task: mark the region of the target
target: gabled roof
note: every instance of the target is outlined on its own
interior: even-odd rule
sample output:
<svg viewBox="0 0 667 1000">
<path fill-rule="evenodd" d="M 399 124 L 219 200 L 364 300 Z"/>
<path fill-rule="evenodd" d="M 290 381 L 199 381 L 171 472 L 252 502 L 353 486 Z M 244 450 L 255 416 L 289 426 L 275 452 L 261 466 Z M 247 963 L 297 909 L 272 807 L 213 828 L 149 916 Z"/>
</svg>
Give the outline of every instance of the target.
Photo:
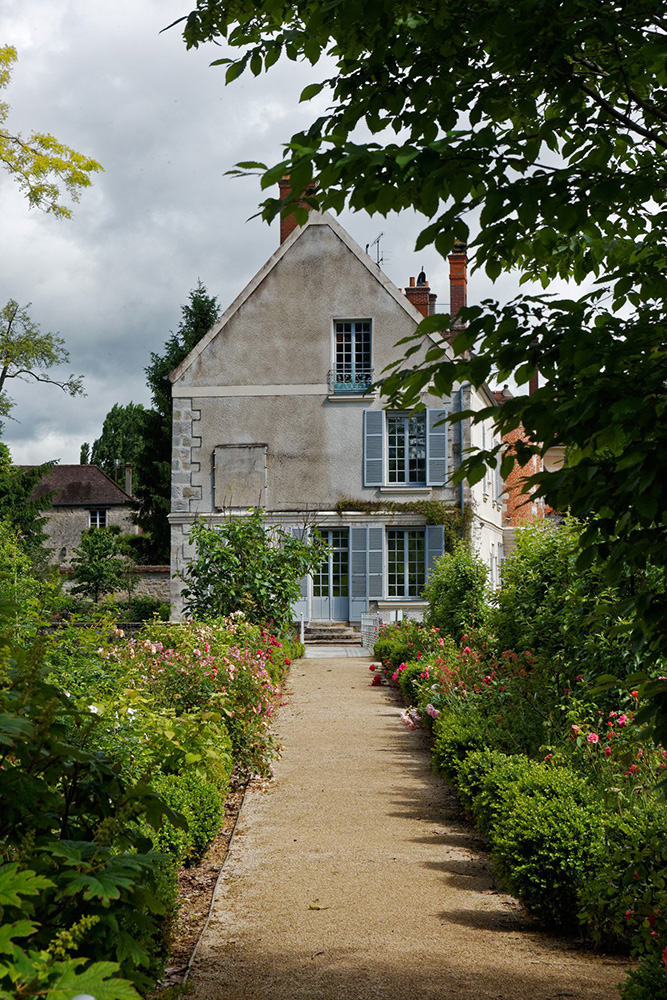
<svg viewBox="0 0 667 1000">
<path fill-rule="evenodd" d="M 48 474 L 44 476 L 33 492 L 32 499 L 40 499 L 51 492 L 50 502 L 52 506 L 85 506 L 89 507 L 123 505 L 128 504 L 132 498 L 96 465 L 55 465 Z"/>
<path fill-rule="evenodd" d="M 391 281 L 371 258 L 354 240 L 333 216 L 327 212 L 319 213 L 312 211 L 304 225 L 295 229 L 285 240 L 251 280 L 214 325 L 203 337 L 169 377 L 172 384 L 179 380 L 193 363 L 271 272 L 295 243 L 310 226 L 328 226 L 366 269 L 417 325 L 424 317 L 398 288 Z"/>
</svg>

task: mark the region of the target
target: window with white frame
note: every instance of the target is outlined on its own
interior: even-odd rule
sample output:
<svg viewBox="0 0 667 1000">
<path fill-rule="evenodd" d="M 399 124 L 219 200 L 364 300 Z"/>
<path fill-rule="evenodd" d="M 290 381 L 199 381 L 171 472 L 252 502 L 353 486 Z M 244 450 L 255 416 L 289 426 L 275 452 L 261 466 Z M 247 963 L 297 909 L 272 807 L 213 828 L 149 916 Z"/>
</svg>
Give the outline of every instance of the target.
<svg viewBox="0 0 667 1000">
<path fill-rule="evenodd" d="M 387 425 L 387 446 L 388 480 L 389 484 L 426 484 L 426 413 L 411 414 L 388 413 L 386 417 Z"/>
<path fill-rule="evenodd" d="M 394 486 L 398 487 L 441 486 L 445 484 L 447 476 L 448 429 L 444 419 L 447 412 L 443 410 L 427 409 L 417 414 L 368 410 L 364 412 L 364 463 L 363 474 L 364 486 Z"/>
<path fill-rule="evenodd" d="M 387 529 L 387 592 L 389 598 L 413 598 L 420 597 L 425 586 L 426 560 L 425 534 L 423 529 L 414 528 L 398 529 Z"/>
<path fill-rule="evenodd" d="M 330 375 L 330 388 L 333 393 L 364 392 L 373 382 L 372 357 L 371 351 L 372 343 L 372 323 L 369 318 L 359 320 L 334 320 L 334 368 Z"/>
<path fill-rule="evenodd" d="M 89 526 L 92 528 L 105 528 L 107 525 L 107 509 L 91 509 L 89 512 Z"/>
</svg>

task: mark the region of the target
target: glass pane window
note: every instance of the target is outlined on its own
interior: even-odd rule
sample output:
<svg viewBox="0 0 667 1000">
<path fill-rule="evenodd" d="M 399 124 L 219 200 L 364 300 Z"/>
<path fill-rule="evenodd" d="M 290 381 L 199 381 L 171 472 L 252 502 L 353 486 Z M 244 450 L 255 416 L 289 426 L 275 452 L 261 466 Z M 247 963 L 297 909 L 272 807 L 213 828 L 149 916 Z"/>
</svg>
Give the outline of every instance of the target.
<svg viewBox="0 0 667 1000">
<path fill-rule="evenodd" d="M 347 529 L 342 530 L 332 529 L 320 529 L 320 534 L 323 540 L 329 547 L 330 553 L 313 575 L 313 597 L 347 597 L 349 582 L 349 565 L 348 534 Z"/>
<path fill-rule="evenodd" d="M 425 535 L 423 529 L 388 529 L 387 535 L 388 547 L 388 597 L 411 598 L 420 597 L 425 585 Z"/>
<path fill-rule="evenodd" d="M 90 528 L 102 528 L 106 527 L 106 518 L 107 512 L 105 509 L 89 510 L 90 520 Z"/>
<path fill-rule="evenodd" d="M 345 320 L 334 323 L 335 342 L 335 355 L 334 384 L 337 391 L 353 390 L 356 386 L 364 390 L 372 383 L 371 346 L 371 320 Z"/>
<path fill-rule="evenodd" d="M 397 413 L 388 413 L 387 418 L 388 480 L 390 484 L 397 483 L 425 484 L 426 480 L 426 414 L 422 413 L 410 415 Z"/>
</svg>

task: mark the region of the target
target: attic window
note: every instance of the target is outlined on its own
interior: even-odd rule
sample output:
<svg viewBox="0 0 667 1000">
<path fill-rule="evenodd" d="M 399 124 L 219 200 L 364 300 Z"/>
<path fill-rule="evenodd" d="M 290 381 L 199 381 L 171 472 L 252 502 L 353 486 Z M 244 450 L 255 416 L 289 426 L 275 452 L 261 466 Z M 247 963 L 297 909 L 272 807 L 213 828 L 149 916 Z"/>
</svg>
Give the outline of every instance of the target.
<svg viewBox="0 0 667 1000">
<path fill-rule="evenodd" d="M 89 514 L 90 519 L 89 524 L 90 528 L 105 528 L 107 525 L 107 509 L 90 509 Z"/>
<path fill-rule="evenodd" d="M 372 384 L 373 378 L 371 347 L 372 343 L 372 322 L 369 318 L 361 320 L 337 320 L 334 324 L 334 368 L 330 375 L 330 388 L 333 393 L 363 393 Z"/>
</svg>

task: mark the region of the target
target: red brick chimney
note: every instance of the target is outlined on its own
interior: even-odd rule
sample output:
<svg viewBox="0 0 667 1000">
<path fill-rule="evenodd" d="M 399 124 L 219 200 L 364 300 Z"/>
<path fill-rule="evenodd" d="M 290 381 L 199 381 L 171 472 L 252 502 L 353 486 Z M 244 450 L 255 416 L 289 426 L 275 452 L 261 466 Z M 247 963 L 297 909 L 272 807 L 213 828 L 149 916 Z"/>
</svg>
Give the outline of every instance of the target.
<svg viewBox="0 0 667 1000">
<path fill-rule="evenodd" d="M 467 305 L 467 257 L 465 244 L 457 240 L 452 252 L 448 257 L 450 268 L 450 314 L 453 319 L 453 329 L 460 329 L 463 325 L 462 321 L 457 320 L 458 312 Z"/>
<path fill-rule="evenodd" d="M 432 315 L 435 311 L 435 304 L 437 299 L 437 295 L 431 291 L 424 270 L 419 273 L 416 283 L 414 277 L 409 277 L 410 285 L 404 289 L 405 295 L 420 313 L 424 316 Z"/>
<path fill-rule="evenodd" d="M 280 244 L 299 226 L 293 214 L 291 213 L 286 216 L 281 215 L 280 222 Z M 283 200 L 290 194 L 291 189 L 289 175 L 282 177 L 279 183 L 280 199 Z M 311 210 L 311 206 L 306 203 L 302 196 L 299 205 L 309 211 Z M 315 190 L 316 184 L 308 185 L 307 192 Z"/>
</svg>

